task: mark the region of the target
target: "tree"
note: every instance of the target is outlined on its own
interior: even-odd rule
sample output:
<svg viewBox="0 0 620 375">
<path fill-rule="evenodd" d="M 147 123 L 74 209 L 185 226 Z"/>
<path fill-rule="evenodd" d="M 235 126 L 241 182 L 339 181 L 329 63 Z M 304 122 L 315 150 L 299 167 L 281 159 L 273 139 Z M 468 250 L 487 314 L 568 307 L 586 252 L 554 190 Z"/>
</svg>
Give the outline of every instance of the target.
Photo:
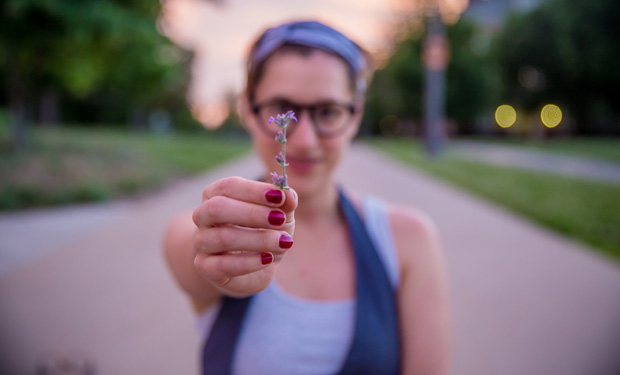
<svg viewBox="0 0 620 375">
<path fill-rule="evenodd" d="M 498 38 L 498 55 L 502 69 L 502 78 L 505 89 L 502 97 L 527 110 L 534 110 L 549 102 L 559 104 L 575 121 L 576 131 L 582 134 L 606 132 L 620 132 L 620 108 L 618 104 L 616 91 L 620 84 L 620 72 L 617 68 L 620 57 L 620 3 L 614 0 L 599 0 L 592 2 L 573 0 L 550 0 L 530 12 L 511 16 Z"/>
<path fill-rule="evenodd" d="M 485 32 L 470 22 L 462 19 L 455 24 L 447 27 L 447 36 L 449 41 L 451 58 L 447 69 L 446 96 L 446 115 L 456 122 L 458 133 L 470 133 L 474 131 L 475 118 L 488 108 L 497 92 L 497 70 L 488 47 L 490 38 Z M 424 70 L 421 53 L 422 47 L 422 33 L 420 27 L 412 29 L 396 47 L 385 67 L 377 72 L 369 90 L 366 121 L 373 124 L 375 133 L 379 132 L 379 123 L 388 116 L 396 116 L 402 124 L 412 125 L 420 121 L 422 116 L 422 91 Z M 416 133 L 419 131 L 403 129 L 408 133 Z"/>
<path fill-rule="evenodd" d="M 164 105 L 171 96 L 182 96 L 187 78 L 181 62 L 189 56 L 174 46 L 157 31 L 156 24 L 160 3 L 156 0 L 92 0 L 88 1 L 56 0 L 4 0 L 0 5 L 0 65 L 5 73 L 8 106 L 12 116 L 13 141 L 16 147 L 22 146 L 25 141 L 25 123 L 34 120 L 36 112 L 35 107 L 40 98 L 50 92 L 54 92 L 74 102 L 85 101 L 92 97 L 122 104 L 126 110 Z"/>
</svg>

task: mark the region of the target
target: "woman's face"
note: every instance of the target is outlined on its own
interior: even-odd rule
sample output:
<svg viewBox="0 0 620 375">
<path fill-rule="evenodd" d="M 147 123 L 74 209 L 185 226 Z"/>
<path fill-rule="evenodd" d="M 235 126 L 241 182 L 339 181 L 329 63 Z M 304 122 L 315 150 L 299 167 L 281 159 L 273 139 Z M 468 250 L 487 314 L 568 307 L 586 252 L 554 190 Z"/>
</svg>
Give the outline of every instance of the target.
<svg viewBox="0 0 620 375">
<path fill-rule="evenodd" d="M 262 77 L 256 87 L 254 104 L 267 103 L 271 101 L 284 101 L 301 105 L 310 105 L 329 102 L 338 103 L 353 103 L 354 96 L 350 88 L 346 64 L 338 58 L 318 50 L 306 55 L 290 52 L 275 54 L 266 63 Z M 286 151 L 288 184 L 302 197 L 320 191 L 330 183 L 334 170 L 358 129 L 361 119 L 361 109 L 349 116 L 343 131 L 334 137 L 322 138 L 317 135 L 308 110 L 306 109 L 296 114 L 298 122 L 293 133 L 287 136 Z M 243 106 L 244 117 L 253 140 L 254 146 L 269 172 L 273 171 L 282 172 L 274 157 L 281 149 L 281 145 L 275 141 L 273 136 L 264 132 L 257 121 L 261 121 L 251 110 L 251 104 L 246 101 Z"/>
</svg>

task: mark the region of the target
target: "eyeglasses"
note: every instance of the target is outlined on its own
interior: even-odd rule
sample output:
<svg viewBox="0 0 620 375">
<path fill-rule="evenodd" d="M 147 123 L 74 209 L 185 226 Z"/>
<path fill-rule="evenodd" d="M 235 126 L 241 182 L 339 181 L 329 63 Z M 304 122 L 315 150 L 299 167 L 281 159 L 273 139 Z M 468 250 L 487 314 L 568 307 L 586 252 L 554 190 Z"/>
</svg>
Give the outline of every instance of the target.
<svg viewBox="0 0 620 375">
<path fill-rule="evenodd" d="M 357 112 L 356 106 L 352 103 L 346 104 L 328 101 L 317 103 L 310 105 L 303 105 L 280 99 L 276 99 L 263 103 L 252 105 L 252 110 L 256 117 L 261 128 L 267 135 L 275 137 L 279 129 L 275 123 L 269 124 L 269 118 L 292 110 L 300 120 L 302 110 L 307 110 L 310 116 L 314 128 L 318 136 L 322 138 L 327 138 L 336 136 L 340 134 L 346 129 L 353 114 Z M 297 122 L 291 122 L 287 130 L 287 134 L 291 135 L 297 127 Z"/>
</svg>

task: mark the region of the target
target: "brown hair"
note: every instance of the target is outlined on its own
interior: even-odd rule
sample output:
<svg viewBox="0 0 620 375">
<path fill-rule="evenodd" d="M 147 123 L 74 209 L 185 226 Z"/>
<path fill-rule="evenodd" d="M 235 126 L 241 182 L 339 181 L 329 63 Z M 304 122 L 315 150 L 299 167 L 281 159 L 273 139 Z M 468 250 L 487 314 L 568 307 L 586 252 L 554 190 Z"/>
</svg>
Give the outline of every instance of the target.
<svg viewBox="0 0 620 375">
<path fill-rule="evenodd" d="M 363 49 L 357 45 L 364 56 L 366 61 L 366 68 L 360 73 L 356 75 L 353 69 L 347 61 L 339 55 L 316 47 L 290 43 L 286 43 L 276 49 L 257 64 L 253 63 L 253 58 L 255 50 L 261 43 L 263 35 L 253 43 L 247 58 L 246 83 L 245 93 L 250 103 L 254 102 L 255 91 L 264 73 L 266 63 L 275 55 L 286 53 L 294 53 L 306 57 L 318 50 L 336 57 L 340 59 L 347 67 L 349 81 L 349 85 L 351 92 L 363 98 L 367 86 L 370 82 L 373 72 L 370 55 Z"/>
</svg>

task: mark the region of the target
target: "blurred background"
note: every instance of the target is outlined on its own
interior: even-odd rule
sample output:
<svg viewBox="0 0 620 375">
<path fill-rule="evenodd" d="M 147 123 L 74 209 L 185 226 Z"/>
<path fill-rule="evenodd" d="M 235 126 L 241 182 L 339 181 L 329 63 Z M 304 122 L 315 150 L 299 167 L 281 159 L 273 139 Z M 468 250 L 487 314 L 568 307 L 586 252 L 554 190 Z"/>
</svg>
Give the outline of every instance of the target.
<svg viewBox="0 0 620 375">
<path fill-rule="evenodd" d="M 235 108 L 244 84 L 245 57 L 251 41 L 269 26 L 295 19 L 318 19 L 339 29 L 366 48 L 373 56 L 376 72 L 367 94 L 367 105 L 359 142 L 396 163 L 505 209 L 536 226 L 576 242 L 605 265 L 616 282 L 620 252 L 620 88 L 620 2 L 613 0 L 312 0 L 297 1 L 201 0 L 4 0 L 0 2 L 0 299 L 1 305 L 37 289 L 24 273 L 36 261 L 72 243 L 74 253 L 89 246 L 68 241 L 81 229 L 110 222 L 132 204 L 155 204 L 155 198 L 210 172 L 226 174 L 226 166 L 247 155 L 251 147 Z M 2 309 L 2 327 L 12 326 L 23 310 Z M 107 205 L 88 205 L 62 217 L 55 214 L 78 203 L 107 201 Z M 15 363 L 30 367 L 36 353 L 14 354 Z M 156 260 L 155 275 L 165 273 L 161 260 Z M 160 287 L 176 294 L 167 278 Z M 620 299 L 616 286 L 606 297 Z M 595 373 L 614 373 L 619 367 L 610 367 Z M 157 249 L 160 229 L 150 246 Z M 82 363 L 81 374 L 91 371 Z M 68 289 L 75 279 L 66 279 Z"/>
</svg>

